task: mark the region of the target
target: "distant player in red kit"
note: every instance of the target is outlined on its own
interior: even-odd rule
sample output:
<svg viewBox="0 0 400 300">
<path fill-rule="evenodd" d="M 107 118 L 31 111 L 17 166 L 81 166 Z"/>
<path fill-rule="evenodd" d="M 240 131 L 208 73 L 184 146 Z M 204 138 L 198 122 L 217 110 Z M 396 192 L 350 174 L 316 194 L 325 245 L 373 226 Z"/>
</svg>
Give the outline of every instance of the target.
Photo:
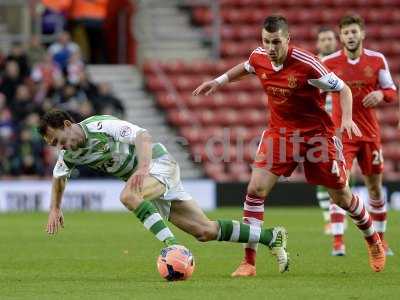
<svg viewBox="0 0 400 300">
<path fill-rule="evenodd" d="M 375 228 L 379 234 L 385 249 L 386 255 L 394 255 L 384 239 L 384 233 L 386 229 L 386 222 L 387 208 L 382 192 L 383 159 L 380 133 L 380 129 L 375 112 L 375 107 L 382 102 L 391 102 L 396 100 L 397 96 L 395 87 L 384 54 L 363 48 L 363 41 L 365 37 L 364 22 L 359 16 L 346 16 L 341 19 L 339 26 L 340 32 L 340 39 L 344 48 L 328 56 L 324 57 L 323 62 L 342 79 L 351 88 L 353 96 L 353 119 L 362 132 L 362 136 L 349 139 L 345 134 L 342 139 L 347 170 L 351 170 L 354 159 L 358 160 L 369 195 L 369 211 Z M 331 210 L 331 220 L 334 238 L 333 245 L 333 250 L 344 250 L 343 229 L 344 216 L 342 211 L 337 209 L 333 206 Z M 333 95 L 333 119 L 336 126 L 340 126 L 342 112 L 340 106 L 339 99 Z"/>
<path fill-rule="evenodd" d="M 339 91 L 342 113 L 341 131 L 349 136 L 360 135 L 360 131 L 352 119 L 352 97 L 350 88 L 314 56 L 308 52 L 289 45 L 290 38 L 287 20 L 281 16 L 270 16 L 265 19 L 262 30 L 262 46 L 254 50 L 247 61 L 239 64 L 216 79 L 202 83 L 192 94 L 197 95 L 202 94 L 209 95 L 228 82 L 240 80 L 250 74 L 256 74 L 268 96 L 268 104 L 271 110 L 270 126 L 268 130 L 264 131 L 257 151 L 244 205 L 244 222 L 262 225 L 264 213 L 264 200 L 278 180 L 281 175 L 289 176 L 301 161 L 304 165 L 305 174 L 309 183 L 326 186 L 333 202 L 347 211 L 363 234 L 367 242 L 370 265 L 373 271 L 378 272 L 384 269 L 385 261 L 384 251 L 380 238 L 373 226 L 371 218 L 364 205 L 349 189 L 341 150 L 342 146 L 340 140 L 334 135 L 335 127 L 329 115 L 324 109 L 324 102 L 320 91 Z M 246 244 L 244 259 L 232 276 L 256 276 L 255 260 L 256 256 L 256 244 Z"/>
</svg>

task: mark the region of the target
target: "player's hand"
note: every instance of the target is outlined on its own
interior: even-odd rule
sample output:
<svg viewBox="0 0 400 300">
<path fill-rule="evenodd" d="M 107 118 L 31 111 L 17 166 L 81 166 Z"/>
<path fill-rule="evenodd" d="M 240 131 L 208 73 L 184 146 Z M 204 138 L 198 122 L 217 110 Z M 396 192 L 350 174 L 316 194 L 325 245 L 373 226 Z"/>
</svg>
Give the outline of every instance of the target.
<svg viewBox="0 0 400 300">
<path fill-rule="evenodd" d="M 143 186 L 144 180 L 149 174 L 149 169 L 147 168 L 139 168 L 134 172 L 128 180 L 128 186 L 136 191 L 141 193 L 143 189 Z"/>
<path fill-rule="evenodd" d="M 382 91 L 378 90 L 376 91 L 371 92 L 367 95 L 366 95 L 362 101 L 362 103 L 364 106 L 365 107 L 374 107 L 378 105 L 379 103 L 383 101 L 384 96 Z"/>
<path fill-rule="evenodd" d="M 340 130 L 341 133 L 346 132 L 348 135 L 351 140 L 353 132 L 355 136 L 360 137 L 362 136 L 362 134 L 360 130 L 354 121 L 350 119 L 351 120 L 342 120 L 342 122 Z"/>
<path fill-rule="evenodd" d="M 59 230 L 60 229 L 64 227 L 64 218 L 61 209 L 57 208 L 52 208 L 49 213 L 47 226 L 46 230 L 48 234 L 56 234 Z"/>
<path fill-rule="evenodd" d="M 202 94 L 206 95 L 207 96 L 212 94 L 218 89 L 219 85 L 217 81 L 213 80 L 211 80 L 203 83 L 192 92 L 192 95 L 196 96 Z"/>
</svg>

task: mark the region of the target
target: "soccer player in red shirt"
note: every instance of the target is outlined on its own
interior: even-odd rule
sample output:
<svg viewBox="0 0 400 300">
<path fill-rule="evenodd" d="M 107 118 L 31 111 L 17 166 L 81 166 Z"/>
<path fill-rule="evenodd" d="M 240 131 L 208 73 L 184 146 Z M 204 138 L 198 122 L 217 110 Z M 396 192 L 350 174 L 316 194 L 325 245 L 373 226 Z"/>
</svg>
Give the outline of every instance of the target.
<svg viewBox="0 0 400 300">
<path fill-rule="evenodd" d="M 316 44 L 317 52 L 317 56 L 320 60 L 324 57 L 329 55 L 336 51 L 337 47 L 337 41 L 335 32 L 331 27 L 322 26 L 318 31 Z M 321 186 L 317 186 L 316 191 L 316 196 L 319 205 L 322 210 L 323 219 L 325 224 L 324 225 L 324 234 L 331 235 L 330 209 L 331 201 L 328 192 L 325 188 Z M 331 93 L 327 93 L 325 100 L 325 109 L 330 115 L 332 111 L 332 98 Z"/>
<path fill-rule="evenodd" d="M 332 72 L 327 69 L 315 56 L 303 50 L 289 45 L 290 38 L 288 24 L 285 18 L 280 16 L 270 16 L 265 19 L 262 30 L 262 46 L 254 50 L 247 61 L 237 65 L 216 79 L 202 83 L 192 94 L 197 95 L 202 94 L 209 95 L 228 82 L 239 80 L 250 74 L 256 74 L 268 96 L 268 103 L 271 110 L 270 126 L 263 134 L 257 151 L 244 205 L 244 221 L 251 224 L 259 224 L 263 223 L 264 207 L 264 200 L 278 180 L 281 175 L 289 176 L 299 163 L 303 163 L 306 177 L 309 183 L 325 186 L 334 202 L 347 211 L 363 234 L 367 242 L 370 266 L 376 272 L 383 270 L 385 263 L 384 249 L 378 235 L 373 226 L 371 218 L 362 201 L 352 194 L 348 186 L 340 139 L 334 136 L 335 127 L 330 117 L 323 107 L 324 101 L 319 90 L 330 91 L 339 91 L 342 111 L 342 119 L 340 130 L 349 136 L 362 134 L 352 119 L 352 97 L 350 88 Z M 255 271 L 256 244 L 246 244 L 244 259 L 232 276 L 255 276 Z"/>
<path fill-rule="evenodd" d="M 369 211 L 375 228 L 379 234 L 387 255 L 394 255 L 384 239 L 386 225 L 387 207 L 382 192 L 382 182 L 383 162 L 382 149 L 379 126 L 375 112 L 375 107 L 381 103 L 395 101 L 397 97 L 396 90 L 384 54 L 363 48 L 363 41 L 365 37 L 364 22 L 359 16 L 344 16 L 339 23 L 340 39 L 344 48 L 324 58 L 323 62 L 342 79 L 351 88 L 353 96 L 353 119 L 362 132 L 362 136 L 351 139 L 344 135 L 343 138 L 344 154 L 346 162 L 346 167 L 350 172 L 354 159 L 357 159 L 362 172 L 369 196 Z M 332 228 L 339 229 L 334 233 L 333 248 L 332 254 L 337 249 L 344 249 L 343 232 L 344 215 L 336 210 L 332 210 L 331 215 Z M 340 126 L 341 114 L 339 99 L 334 94 L 333 101 L 333 120 L 336 126 Z"/>
</svg>

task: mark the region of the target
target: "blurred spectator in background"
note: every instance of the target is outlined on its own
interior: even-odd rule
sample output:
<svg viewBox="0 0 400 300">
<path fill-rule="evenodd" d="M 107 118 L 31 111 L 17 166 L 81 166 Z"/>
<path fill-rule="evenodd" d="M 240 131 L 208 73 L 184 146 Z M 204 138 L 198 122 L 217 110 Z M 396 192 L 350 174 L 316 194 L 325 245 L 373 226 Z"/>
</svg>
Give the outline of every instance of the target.
<svg viewBox="0 0 400 300">
<path fill-rule="evenodd" d="M 5 95 L 0 93 L 0 140 L 7 140 L 11 139 L 12 136 L 14 131 L 14 127 L 11 110 L 6 106 L 6 99 Z"/>
<path fill-rule="evenodd" d="M 12 47 L 9 55 L 7 56 L 6 61 L 14 61 L 18 64 L 19 68 L 20 74 L 23 77 L 29 75 L 30 70 L 27 57 L 21 44 L 19 43 L 15 43 Z"/>
<path fill-rule="evenodd" d="M 39 112 L 39 106 L 33 102 L 33 98 L 27 85 L 20 84 L 16 90 L 15 97 L 11 103 L 10 107 L 14 120 L 19 124 L 24 121 L 29 114 L 33 112 Z"/>
<path fill-rule="evenodd" d="M 63 31 L 58 36 L 57 42 L 51 44 L 48 50 L 52 56 L 54 61 L 60 66 L 61 70 L 65 73 L 67 72 L 67 67 L 70 57 L 75 53 L 80 51 L 79 46 L 75 43 L 71 41 L 70 33 Z"/>
<path fill-rule="evenodd" d="M 112 92 L 111 86 L 108 82 L 103 82 L 98 85 L 98 95 L 95 99 L 94 105 L 97 111 L 101 114 L 105 114 L 114 115 L 120 118 L 123 118 L 124 108 L 120 100 L 114 96 Z"/>
<path fill-rule="evenodd" d="M 4 54 L 0 48 L 0 69 L 3 69 L 4 68 L 4 64 L 5 58 Z"/>
<path fill-rule="evenodd" d="M 6 174 L 10 174 L 11 166 L 9 160 L 12 150 L 10 147 L 10 141 L 12 140 L 15 130 L 12 118 L 11 112 L 6 105 L 6 98 L 4 94 L 0 93 L 0 176 Z"/>
<path fill-rule="evenodd" d="M 94 101 L 95 99 L 98 95 L 98 87 L 90 80 L 88 72 L 84 72 L 80 73 L 79 81 L 78 82 L 76 86 L 80 91 L 84 92 L 86 96 L 90 101 Z"/>
<path fill-rule="evenodd" d="M 31 130 L 28 128 L 23 128 L 20 132 L 14 145 L 14 154 L 11 160 L 11 174 L 18 176 L 24 175 L 37 176 L 43 176 L 44 174 L 43 161 L 42 157 L 44 144 L 39 141 L 35 140 Z"/>
<path fill-rule="evenodd" d="M 69 83 L 74 84 L 78 84 L 79 81 L 82 75 L 85 71 L 85 67 L 83 62 L 81 58 L 81 53 L 77 52 L 70 57 L 69 62 L 67 68 L 67 78 Z"/>
<path fill-rule="evenodd" d="M 26 48 L 26 53 L 28 61 L 28 64 L 31 68 L 42 61 L 46 53 L 45 49 L 41 43 L 40 38 L 38 35 L 33 35 L 30 40 L 29 43 Z"/>
<path fill-rule="evenodd" d="M 13 60 L 8 60 L 5 64 L 5 68 L 0 85 L 0 92 L 4 94 L 6 96 L 7 104 L 11 103 L 10 102 L 14 97 L 17 86 L 23 83 L 23 77 L 21 76 L 19 66 L 17 62 Z"/>
<path fill-rule="evenodd" d="M 108 0 L 73 0 L 71 6 L 70 15 L 73 28 L 74 37 L 82 47 L 83 55 L 86 60 L 91 63 L 107 63 L 107 58 L 106 45 L 104 35 L 104 28 L 107 11 Z"/>
<path fill-rule="evenodd" d="M 53 61 L 52 54 L 46 53 L 42 61 L 35 65 L 32 72 L 31 76 L 32 80 L 36 83 L 40 83 L 46 86 L 46 88 L 51 86 L 58 80 L 62 77 L 62 73 L 60 68 L 58 64 Z"/>
<path fill-rule="evenodd" d="M 40 102 L 49 92 L 52 88 L 58 82 L 64 83 L 63 78 L 62 72 L 58 65 L 54 62 L 50 53 L 46 53 L 43 58 L 43 60 L 35 65 L 32 72 L 31 77 L 32 80 L 35 84 L 35 102 Z"/>
<path fill-rule="evenodd" d="M 42 4 L 44 5 L 44 9 L 41 16 L 42 22 L 42 30 L 43 34 L 53 34 L 61 31 L 65 29 L 67 21 L 66 22 L 66 17 L 71 6 L 72 0 L 41 0 Z"/>
</svg>

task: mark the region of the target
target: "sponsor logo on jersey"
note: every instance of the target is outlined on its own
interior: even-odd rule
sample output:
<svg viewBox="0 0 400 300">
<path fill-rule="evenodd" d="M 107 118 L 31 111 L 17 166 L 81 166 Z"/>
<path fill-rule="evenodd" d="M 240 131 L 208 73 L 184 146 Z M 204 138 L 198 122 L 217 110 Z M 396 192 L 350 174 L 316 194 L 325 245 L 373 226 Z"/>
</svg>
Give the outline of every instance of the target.
<svg viewBox="0 0 400 300">
<path fill-rule="evenodd" d="M 374 73 L 374 72 L 371 66 L 369 66 L 369 65 L 365 67 L 363 71 L 364 71 L 364 75 L 367 77 L 373 77 Z"/>
<path fill-rule="evenodd" d="M 128 126 L 123 126 L 122 128 L 121 126 L 120 132 L 120 136 L 122 137 L 126 137 L 131 135 L 132 131 L 130 127 Z"/>
</svg>

